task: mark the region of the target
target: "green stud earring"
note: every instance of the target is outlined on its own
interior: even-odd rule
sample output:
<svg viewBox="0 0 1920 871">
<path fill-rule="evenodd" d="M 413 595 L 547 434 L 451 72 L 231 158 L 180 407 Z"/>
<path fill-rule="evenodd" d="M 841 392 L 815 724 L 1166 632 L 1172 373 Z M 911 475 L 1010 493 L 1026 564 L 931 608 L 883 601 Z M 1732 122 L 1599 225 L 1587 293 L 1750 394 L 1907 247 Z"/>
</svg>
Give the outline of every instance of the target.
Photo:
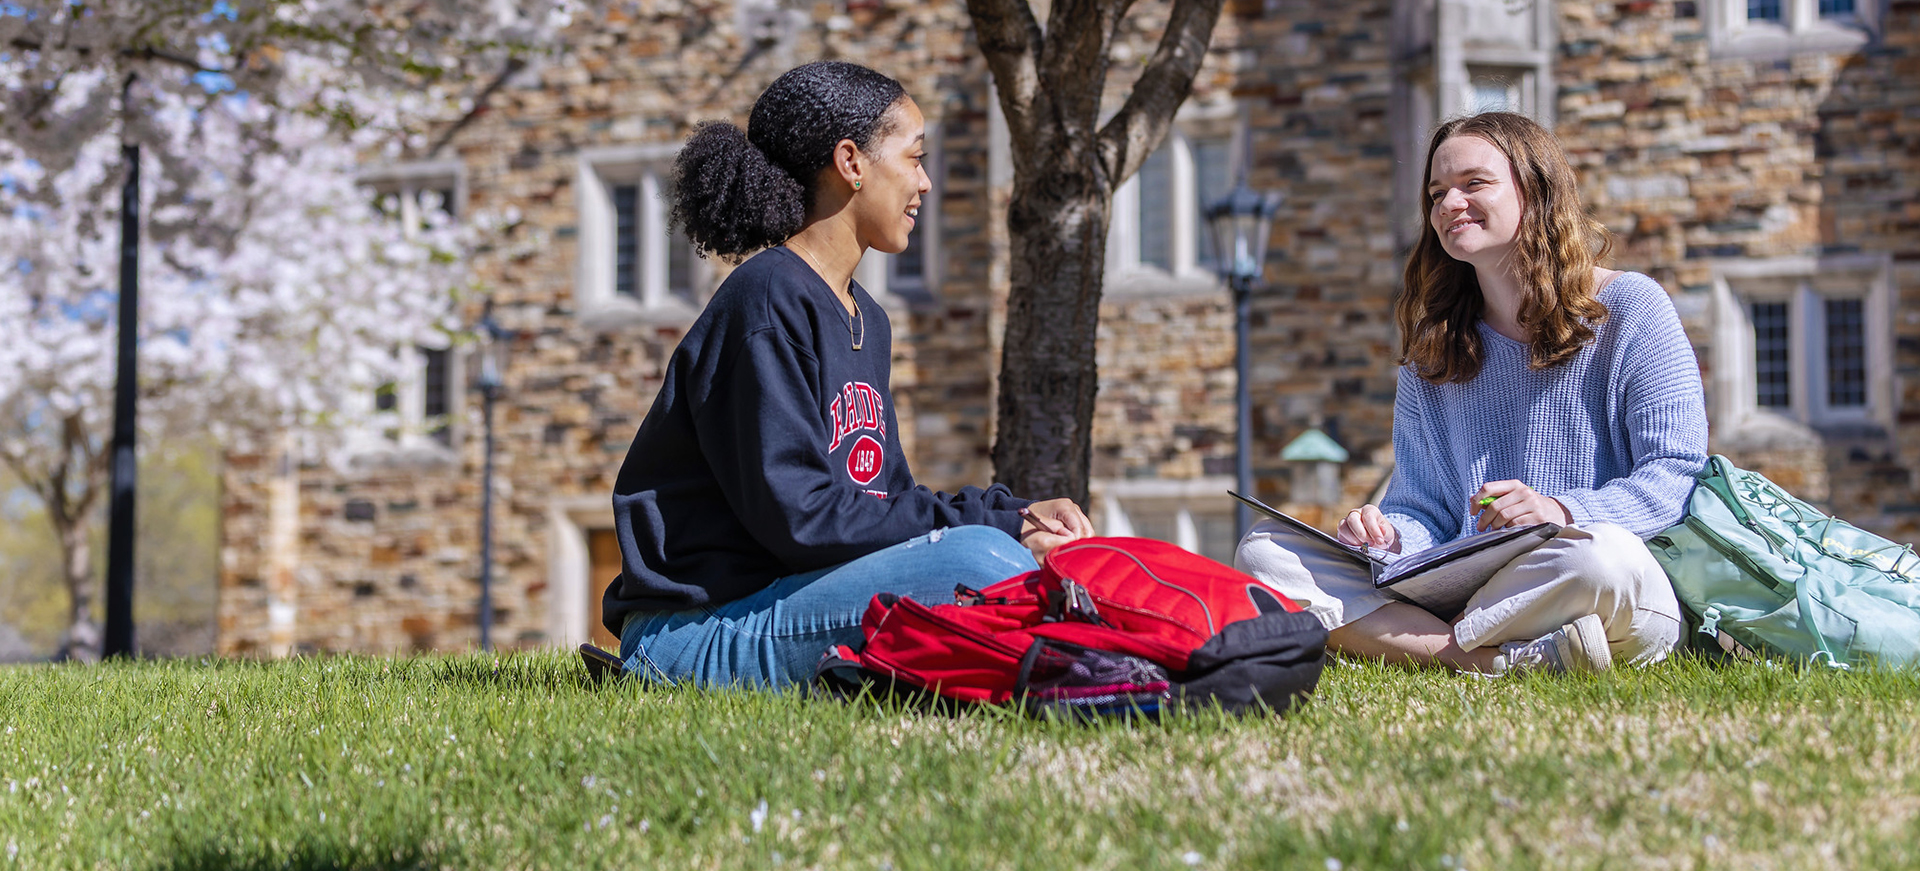
<svg viewBox="0 0 1920 871">
<path fill-rule="evenodd" d="M 855 181 L 853 184 L 853 188 L 858 191 L 861 187 L 861 182 Z"/>
</svg>

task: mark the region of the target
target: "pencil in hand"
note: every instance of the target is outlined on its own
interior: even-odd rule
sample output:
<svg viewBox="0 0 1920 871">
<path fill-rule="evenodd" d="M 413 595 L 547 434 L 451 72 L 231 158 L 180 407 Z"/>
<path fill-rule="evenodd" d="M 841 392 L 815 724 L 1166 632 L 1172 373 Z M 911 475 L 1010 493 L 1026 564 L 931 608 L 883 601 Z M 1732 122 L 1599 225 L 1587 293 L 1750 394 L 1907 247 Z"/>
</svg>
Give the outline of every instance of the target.
<svg viewBox="0 0 1920 871">
<path fill-rule="evenodd" d="M 1028 508 L 1024 507 L 1018 510 L 1019 515 L 1029 520 L 1036 526 L 1038 530 L 1053 535 L 1065 535 L 1067 531 L 1063 528 L 1055 529 L 1046 518 L 1034 513 Z"/>
</svg>

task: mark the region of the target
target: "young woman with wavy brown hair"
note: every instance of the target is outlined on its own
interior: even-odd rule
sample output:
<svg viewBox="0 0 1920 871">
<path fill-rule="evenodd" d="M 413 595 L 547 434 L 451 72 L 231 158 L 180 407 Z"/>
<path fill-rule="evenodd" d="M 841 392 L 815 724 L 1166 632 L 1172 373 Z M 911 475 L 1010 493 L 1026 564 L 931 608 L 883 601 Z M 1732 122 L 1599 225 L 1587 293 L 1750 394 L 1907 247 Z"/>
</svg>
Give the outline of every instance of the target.
<svg viewBox="0 0 1920 871">
<path fill-rule="evenodd" d="M 1698 365 L 1668 295 L 1653 278 L 1600 267 L 1611 248 L 1605 227 L 1587 215 L 1565 154 L 1550 132 L 1521 114 L 1485 113 L 1441 124 L 1430 140 L 1423 183 L 1425 226 L 1410 258 L 1396 315 L 1403 341 L 1393 429 L 1396 469 L 1381 504 L 1352 509 L 1338 527 L 1340 540 L 1405 555 L 1482 530 L 1546 522 L 1562 525 L 1559 535 L 1499 571 L 1452 622 L 1377 594 L 1365 573 L 1323 558 L 1271 521 L 1254 526 L 1240 546 L 1237 564 L 1306 604 L 1330 628 L 1329 646 L 1350 655 L 1489 673 L 1521 669 L 1597 672 L 1617 661 L 1642 664 L 1660 660 L 1680 641 L 1678 600 L 1642 540 L 1677 521 L 1706 451 L 1707 429 Z"/>
</svg>

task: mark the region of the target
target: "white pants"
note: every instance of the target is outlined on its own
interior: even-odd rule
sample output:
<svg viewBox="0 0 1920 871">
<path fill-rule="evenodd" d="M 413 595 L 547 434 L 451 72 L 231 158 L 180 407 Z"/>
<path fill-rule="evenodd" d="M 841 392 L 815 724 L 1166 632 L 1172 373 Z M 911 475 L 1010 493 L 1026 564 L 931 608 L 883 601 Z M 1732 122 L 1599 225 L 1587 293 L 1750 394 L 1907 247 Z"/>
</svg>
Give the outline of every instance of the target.
<svg viewBox="0 0 1920 871">
<path fill-rule="evenodd" d="M 1531 641 L 1589 613 L 1601 617 L 1614 661 L 1638 665 L 1659 661 L 1679 643 L 1683 629 L 1679 605 L 1667 576 L 1638 537 L 1620 526 L 1602 522 L 1583 527 L 1565 527 L 1557 536 L 1502 568 L 1471 598 L 1453 628 L 1454 638 L 1463 651 L 1512 641 Z M 1251 528 L 1236 550 L 1235 566 L 1298 602 L 1331 630 L 1362 618 L 1392 600 L 1375 590 L 1366 571 L 1353 563 L 1333 557 L 1312 544 L 1294 540 L 1298 534 L 1267 519 Z"/>
</svg>

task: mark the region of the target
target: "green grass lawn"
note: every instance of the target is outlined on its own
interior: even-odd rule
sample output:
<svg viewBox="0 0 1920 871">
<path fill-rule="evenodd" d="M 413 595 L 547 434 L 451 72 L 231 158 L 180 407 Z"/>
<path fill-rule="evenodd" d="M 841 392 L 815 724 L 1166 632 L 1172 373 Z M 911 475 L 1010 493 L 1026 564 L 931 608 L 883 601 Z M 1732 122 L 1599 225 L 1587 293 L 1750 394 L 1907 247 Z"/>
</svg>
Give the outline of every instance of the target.
<svg viewBox="0 0 1920 871">
<path fill-rule="evenodd" d="M 576 659 L 556 654 L 411 659 L 321 658 L 269 664 L 205 661 L 0 668 L 0 868 L 540 868 L 663 867 L 1363 868 L 1920 867 L 1920 678 L 1910 672 L 1838 672 L 1682 661 L 1594 678 L 1477 679 L 1346 664 L 1329 669 L 1315 701 L 1283 718 L 1188 715 L 1153 724 L 1037 722 L 991 708 L 944 716 L 896 706 L 763 694 L 588 684 Z"/>
</svg>

